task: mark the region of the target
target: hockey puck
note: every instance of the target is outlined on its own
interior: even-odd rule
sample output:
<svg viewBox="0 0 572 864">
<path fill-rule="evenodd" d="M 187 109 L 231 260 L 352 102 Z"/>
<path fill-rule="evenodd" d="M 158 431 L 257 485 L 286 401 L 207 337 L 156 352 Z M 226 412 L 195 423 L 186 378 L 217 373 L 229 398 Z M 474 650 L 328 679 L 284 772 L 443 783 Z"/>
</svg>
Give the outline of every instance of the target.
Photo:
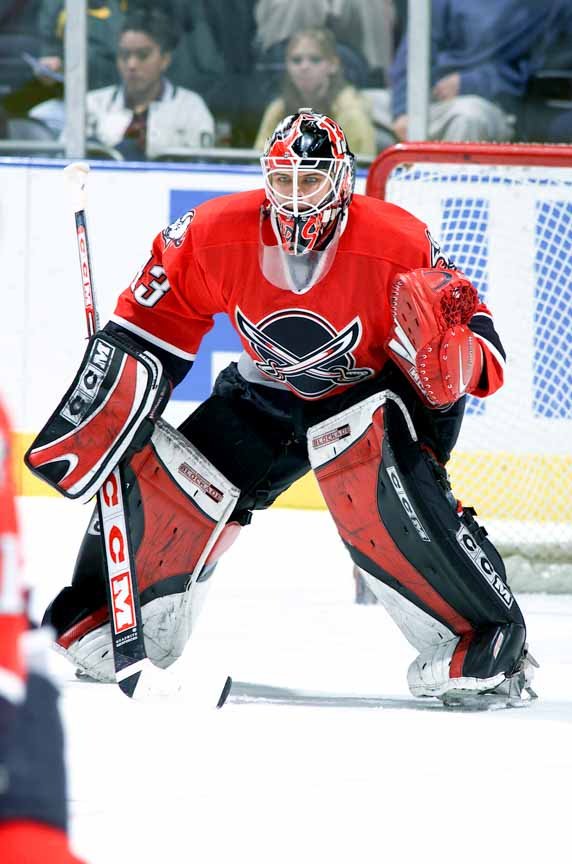
<svg viewBox="0 0 572 864">
<path fill-rule="evenodd" d="M 232 679 L 229 675 L 226 680 L 218 700 L 216 707 L 218 709 L 222 708 L 225 703 L 230 692 L 232 687 Z"/>
</svg>

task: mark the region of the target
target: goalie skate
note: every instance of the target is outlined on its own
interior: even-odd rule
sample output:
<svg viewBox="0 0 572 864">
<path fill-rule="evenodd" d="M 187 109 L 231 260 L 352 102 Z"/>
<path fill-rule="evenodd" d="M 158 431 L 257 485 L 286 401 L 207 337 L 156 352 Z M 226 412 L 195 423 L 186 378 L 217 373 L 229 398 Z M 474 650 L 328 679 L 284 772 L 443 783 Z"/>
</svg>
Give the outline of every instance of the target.
<svg viewBox="0 0 572 864">
<path fill-rule="evenodd" d="M 538 698 L 531 685 L 535 669 L 539 666 L 526 647 L 518 667 L 512 675 L 506 677 L 505 680 L 490 690 L 481 691 L 458 689 L 448 691 L 440 696 L 443 703 L 447 708 L 470 710 L 481 710 L 500 708 L 525 707 Z"/>
</svg>

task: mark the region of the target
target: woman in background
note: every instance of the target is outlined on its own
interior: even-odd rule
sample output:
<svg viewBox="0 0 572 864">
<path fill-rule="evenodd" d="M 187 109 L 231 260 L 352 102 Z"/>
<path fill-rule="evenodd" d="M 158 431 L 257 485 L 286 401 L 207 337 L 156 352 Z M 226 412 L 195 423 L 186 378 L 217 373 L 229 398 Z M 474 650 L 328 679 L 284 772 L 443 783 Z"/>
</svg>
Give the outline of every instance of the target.
<svg viewBox="0 0 572 864">
<path fill-rule="evenodd" d="M 355 154 L 374 155 L 376 151 L 374 129 L 371 118 L 371 110 L 364 96 L 345 80 L 337 50 L 335 38 L 328 29 L 307 29 L 295 33 L 288 42 L 286 53 L 286 69 L 281 96 L 271 102 L 265 110 L 254 144 L 255 149 L 263 150 L 266 140 L 271 134 L 279 121 L 286 115 L 296 113 L 300 107 L 309 107 L 314 111 L 332 117 L 344 128 L 350 148 Z"/>
</svg>

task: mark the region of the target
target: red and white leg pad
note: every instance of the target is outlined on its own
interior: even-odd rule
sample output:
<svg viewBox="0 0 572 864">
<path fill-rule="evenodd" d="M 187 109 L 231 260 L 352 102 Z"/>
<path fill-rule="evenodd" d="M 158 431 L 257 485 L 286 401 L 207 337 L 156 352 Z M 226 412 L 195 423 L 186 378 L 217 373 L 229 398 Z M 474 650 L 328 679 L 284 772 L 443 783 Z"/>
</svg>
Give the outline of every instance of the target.
<svg viewBox="0 0 572 864">
<path fill-rule="evenodd" d="M 327 505 L 353 561 L 366 576 L 367 583 L 420 654 L 409 669 L 408 682 L 414 695 L 439 695 L 456 690 L 480 692 L 490 690 L 519 670 L 524 651 L 525 629 L 522 614 L 504 578 L 503 560 L 470 513 L 459 512 L 419 443 L 410 416 L 402 400 L 390 391 L 380 392 L 308 430 L 309 457 Z"/>
<path fill-rule="evenodd" d="M 127 518 L 134 548 L 135 567 L 140 594 L 145 645 L 150 661 L 162 668 L 169 666 L 182 654 L 204 601 L 209 584 L 208 574 L 220 556 L 237 536 L 240 526 L 228 521 L 240 493 L 186 438 L 161 419 L 156 425 L 151 442 L 131 460 L 130 466 L 135 476 L 127 497 Z M 57 637 L 56 647 L 86 675 L 103 682 L 114 682 L 115 678 L 108 610 L 105 605 L 83 618 Z"/>
</svg>

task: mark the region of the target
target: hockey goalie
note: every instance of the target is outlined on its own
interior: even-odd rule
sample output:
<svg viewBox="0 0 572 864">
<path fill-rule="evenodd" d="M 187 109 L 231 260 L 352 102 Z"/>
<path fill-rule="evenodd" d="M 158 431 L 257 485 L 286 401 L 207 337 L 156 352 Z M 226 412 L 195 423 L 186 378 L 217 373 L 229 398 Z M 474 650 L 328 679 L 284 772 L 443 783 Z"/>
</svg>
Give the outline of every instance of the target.
<svg viewBox="0 0 572 864">
<path fill-rule="evenodd" d="M 296 480 L 312 469 L 349 555 L 419 654 L 406 675 L 412 694 L 453 703 L 468 700 L 522 701 L 531 697 L 532 666 L 522 613 L 507 583 L 503 561 L 472 512 L 457 503 L 444 467 L 459 434 L 467 393 L 483 399 L 502 386 L 505 355 L 491 315 L 469 280 L 446 259 L 422 222 L 394 205 L 354 193 L 354 160 L 341 127 L 329 117 L 302 108 L 277 125 L 261 160 L 265 188 L 216 198 L 185 214 L 155 238 L 149 258 L 117 301 L 113 317 L 92 340 L 77 375 L 25 457 L 29 468 L 65 495 L 85 502 L 105 481 L 105 475 L 121 460 L 127 476 L 127 517 L 134 551 L 148 657 L 159 666 L 169 666 L 183 652 L 219 557 L 258 510 L 266 508 Z M 89 524 L 70 584 L 55 597 L 45 616 L 57 632 L 57 646 L 83 674 L 99 681 L 114 681 L 100 529 L 95 514 Z M 210 396 L 175 430 L 158 418 L 170 390 L 187 374 L 217 313 L 225 313 L 241 339 L 243 354 L 219 374 Z M 390 661 L 376 656 L 374 665 Z"/>
</svg>

